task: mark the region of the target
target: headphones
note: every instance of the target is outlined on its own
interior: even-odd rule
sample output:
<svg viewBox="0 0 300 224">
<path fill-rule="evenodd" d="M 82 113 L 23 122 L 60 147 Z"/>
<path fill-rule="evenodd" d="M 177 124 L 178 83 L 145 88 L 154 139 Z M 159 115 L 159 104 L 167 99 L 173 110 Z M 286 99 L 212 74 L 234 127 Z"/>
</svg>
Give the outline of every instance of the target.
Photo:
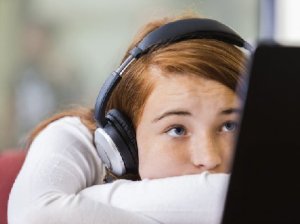
<svg viewBox="0 0 300 224">
<path fill-rule="evenodd" d="M 121 79 L 123 73 L 129 65 L 154 47 L 190 39 L 213 39 L 221 41 L 241 47 L 251 51 L 252 49 L 251 45 L 245 41 L 234 31 L 225 25 L 217 21 L 209 19 L 197 19 L 184 19 L 169 23 L 158 28 L 146 35 L 129 53 L 129 55 L 119 67 L 107 78 L 102 87 L 96 100 L 94 116 L 97 123 L 97 128 L 95 132 L 94 139 L 98 154 L 105 165 L 112 173 L 119 176 L 127 173 L 134 174 L 138 174 L 138 152 L 135 132 L 132 123 L 126 115 L 117 109 L 112 109 L 105 114 L 106 107 L 109 99 L 113 91 Z"/>
</svg>

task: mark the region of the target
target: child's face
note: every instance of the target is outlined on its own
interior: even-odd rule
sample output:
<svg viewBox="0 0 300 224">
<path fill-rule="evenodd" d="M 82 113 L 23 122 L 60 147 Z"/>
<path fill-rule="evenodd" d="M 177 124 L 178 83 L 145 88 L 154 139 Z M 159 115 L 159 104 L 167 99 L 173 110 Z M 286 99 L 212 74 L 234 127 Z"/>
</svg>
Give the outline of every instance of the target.
<svg viewBox="0 0 300 224">
<path fill-rule="evenodd" d="M 233 155 L 235 135 L 236 135 L 240 112 L 238 98 L 234 92 L 218 82 L 190 75 L 184 75 L 168 74 L 167 76 L 157 75 L 153 92 L 150 95 L 146 102 L 144 110 L 137 128 L 137 139 L 139 154 L 139 171 L 142 179 L 148 178 L 150 179 L 201 173 L 202 171 L 219 172 L 230 172 L 231 160 Z M 161 73 L 160 69 L 155 71 L 156 74 Z"/>
</svg>

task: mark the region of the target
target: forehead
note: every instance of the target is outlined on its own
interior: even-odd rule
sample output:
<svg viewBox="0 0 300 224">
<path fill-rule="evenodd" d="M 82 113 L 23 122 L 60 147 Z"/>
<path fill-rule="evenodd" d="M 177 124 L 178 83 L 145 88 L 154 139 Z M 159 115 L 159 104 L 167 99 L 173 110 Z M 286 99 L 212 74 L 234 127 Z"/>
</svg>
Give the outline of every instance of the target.
<svg viewBox="0 0 300 224">
<path fill-rule="evenodd" d="M 230 89 L 221 83 L 198 75 L 187 73 L 175 73 L 165 72 L 159 69 L 155 68 L 150 70 L 150 74 L 154 79 L 153 86 L 153 90 L 150 96 L 159 96 L 159 98 L 166 97 L 179 96 L 177 97 L 183 96 L 181 97 L 192 95 L 198 96 L 209 95 L 216 95 L 233 96 L 237 95 Z"/>
<path fill-rule="evenodd" d="M 238 106 L 238 97 L 233 91 L 224 85 L 216 81 L 207 79 L 193 74 L 181 73 L 180 74 L 174 73 L 167 73 L 157 69 L 152 69 L 150 74 L 154 79 L 152 91 L 145 103 L 144 113 L 159 113 L 165 110 L 178 109 L 185 109 L 192 110 L 196 113 L 201 113 L 206 109 L 220 110 L 217 108 L 234 107 Z"/>
</svg>

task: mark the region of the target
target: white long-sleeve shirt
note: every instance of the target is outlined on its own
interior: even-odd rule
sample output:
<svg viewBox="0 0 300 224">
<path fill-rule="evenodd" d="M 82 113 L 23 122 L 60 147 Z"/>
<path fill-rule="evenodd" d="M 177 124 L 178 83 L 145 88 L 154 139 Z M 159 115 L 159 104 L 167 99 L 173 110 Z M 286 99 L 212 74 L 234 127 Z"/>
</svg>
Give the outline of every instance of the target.
<svg viewBox="0 0 300 224">
<path fill-rule="evenodd" d="M 23 166 L 14 184 L 10 195 L 8 207 L 8 220 L 10 224 L 61 223 L 83 224 L 104 223 L 197 223 L 210 224 L 219 223 L 222 213 L 229 175 L 225 174 L 212 174 L 205 172 L 200 174 L 151 180 L 133 181 L 119 180 L 109 184 L 103 184 L 105 173 L 104 166 L 97 154 L 93 142 L 93 136 L 77 117 L 66 117 L 52 123 L 37 136 L 31 146 Z"/>
</svg>

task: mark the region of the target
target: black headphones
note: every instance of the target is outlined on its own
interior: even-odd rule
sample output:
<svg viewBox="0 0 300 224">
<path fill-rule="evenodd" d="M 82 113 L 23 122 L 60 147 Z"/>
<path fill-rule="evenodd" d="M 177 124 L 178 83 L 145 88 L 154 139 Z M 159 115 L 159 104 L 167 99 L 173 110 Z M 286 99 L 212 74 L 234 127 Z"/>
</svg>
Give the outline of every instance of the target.
<svg viewBox="0 0 300 224">
<path fill-rule="evenodd" d="M 251 45 L 242 39 L 238 34 L 228 27 L 217 21 L 209 19 L 184 19 L 169 23 L 158 28 L 148 34 L 130 51 L 129 55 L 119 67 L 107 78 L 100 91 L 95 104 L 95 118 L 98 127 L 95 132 L 95 144 L 99 155 L 107 168 L 116 175 L 122 175 L 126 173 L 138 174 L 138 153 L 135 132 L 132 123 L 125 114 L 116 109 L 112 109 L 105 114 L 107 103 L 114 89 L 120 81 L 124 71 L 132 62 L 148 52 L 152 48 L 164 44 L 168 44 L 190 39 L 213 39 L 218 40 L 241 47 L 251 51 L 252 49 Z"/>
</svg>

